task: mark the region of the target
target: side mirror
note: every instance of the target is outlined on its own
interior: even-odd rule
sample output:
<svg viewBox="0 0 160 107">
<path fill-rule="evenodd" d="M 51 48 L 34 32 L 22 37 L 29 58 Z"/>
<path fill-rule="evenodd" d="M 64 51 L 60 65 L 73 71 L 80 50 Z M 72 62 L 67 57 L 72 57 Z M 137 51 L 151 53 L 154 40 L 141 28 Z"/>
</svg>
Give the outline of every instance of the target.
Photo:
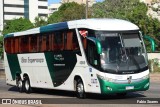
<svg viewBox="0 0 160 107">
<path fill-rule="evenodd" d="M 98 54 L 102 54 L 102 48 L 101 44 L 99 40 L 93 37 L 87 37 L 87 39 L 91 41 L 95 44 L 97 51 Z"/>
</svg>

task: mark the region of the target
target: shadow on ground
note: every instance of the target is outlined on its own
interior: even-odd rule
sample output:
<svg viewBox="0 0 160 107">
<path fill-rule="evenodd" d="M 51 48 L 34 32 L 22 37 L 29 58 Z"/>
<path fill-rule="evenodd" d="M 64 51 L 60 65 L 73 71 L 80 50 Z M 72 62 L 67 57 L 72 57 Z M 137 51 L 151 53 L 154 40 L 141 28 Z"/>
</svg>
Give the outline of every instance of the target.
<svg viewBox="0 0 160 107">
<path fill-rule="evenodd" d="M 126 96 L 117 96 L 116 94 L 106 95 L 95 94 L 87 93 L 87 99 L 98 100 L 113 100 L 118 99 L 122 99 L 126 100 L 124 99 L 142 98 L 142 97 L 144 98 L 147 96 L 143 95 L 143 92 L 130 92 L 129 94 L 128 92 Z M 35 93 L 36 94 L 40 94 L 44 95 L 42 94 L 48 95 L 61 96 L 75 98 L 76 96 L 75 92 L 67 91 L 59 90 L 43 89 L 33 88 L 32 93 L 29 94 Z M 19 93 L 17 88 L 16 86 L 12 86 L 12 87 L 7 90 L 10 91 Z"/>
</svg>

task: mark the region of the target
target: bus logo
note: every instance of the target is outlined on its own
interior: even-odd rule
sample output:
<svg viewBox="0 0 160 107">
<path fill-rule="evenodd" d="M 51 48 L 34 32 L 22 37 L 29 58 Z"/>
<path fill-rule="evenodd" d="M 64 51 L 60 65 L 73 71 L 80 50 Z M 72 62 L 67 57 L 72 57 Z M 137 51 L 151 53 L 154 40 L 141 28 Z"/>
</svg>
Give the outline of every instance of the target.
<svg viewBox="0 0 160 107">
<path fill-rule="evenodd" d="M 132 76 L 130 76 L 126 79 L 128 80 L 128 84 L 132 83 L 131 82 Z"/>
<path fill-rule="evenodd" d="M 63 61 L 64 59 L 63 55 L 61 54 L 57 54 L 59 55 L 54 55 L 54 59 L 59 61 Z"/>
</svg>

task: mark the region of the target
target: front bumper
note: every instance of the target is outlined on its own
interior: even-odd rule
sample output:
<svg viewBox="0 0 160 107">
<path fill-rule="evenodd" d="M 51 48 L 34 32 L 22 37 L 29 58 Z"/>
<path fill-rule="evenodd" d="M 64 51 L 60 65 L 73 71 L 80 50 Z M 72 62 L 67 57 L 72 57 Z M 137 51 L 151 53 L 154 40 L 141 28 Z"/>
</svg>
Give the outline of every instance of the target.
<svg viewBox="0 0 160 107">
<path fill-rule="evenodd" d="M 112 82 L 109 82 L 100 78 L 98 78 L 99 82 L 100 82 L 101 94 L 106 94 L 121 93 L 129 92 L 140 91 L 144 91 L 149 89 L 150 81 L 150 79 L 149 78 L 141 80 L 142 81 L 136 82 L 125 84 L 120 84 Z"/>
</svg>

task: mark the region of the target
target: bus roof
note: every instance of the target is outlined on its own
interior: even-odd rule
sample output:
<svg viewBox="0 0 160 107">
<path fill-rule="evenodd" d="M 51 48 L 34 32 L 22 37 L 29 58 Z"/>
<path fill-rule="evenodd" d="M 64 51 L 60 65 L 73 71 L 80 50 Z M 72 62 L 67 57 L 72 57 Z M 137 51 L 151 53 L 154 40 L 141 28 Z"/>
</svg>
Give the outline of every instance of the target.
<svg viewBox="0 0 160 107">
<path fill-rule="evenodd" d="M 75 20 L 66 22 L 62 22 L 54 24 L 51 24 L 44 26 L 32 29 L 31 29 L 24 31 L 12 33 L 5 35 L 5 38 L 9 37 L 18 36 L 33 34 L 49 32 L 58 30 L 67 29 L 82 28 L 86 28 L 95 30 L 116 31 L 126 31 L 139 30 L 138 26 L 137 26 L 134 24 L 128 21 L 119 19 L 109 19 L 103 18 L 105 19 L 87 19 Z"/>
</svg>

